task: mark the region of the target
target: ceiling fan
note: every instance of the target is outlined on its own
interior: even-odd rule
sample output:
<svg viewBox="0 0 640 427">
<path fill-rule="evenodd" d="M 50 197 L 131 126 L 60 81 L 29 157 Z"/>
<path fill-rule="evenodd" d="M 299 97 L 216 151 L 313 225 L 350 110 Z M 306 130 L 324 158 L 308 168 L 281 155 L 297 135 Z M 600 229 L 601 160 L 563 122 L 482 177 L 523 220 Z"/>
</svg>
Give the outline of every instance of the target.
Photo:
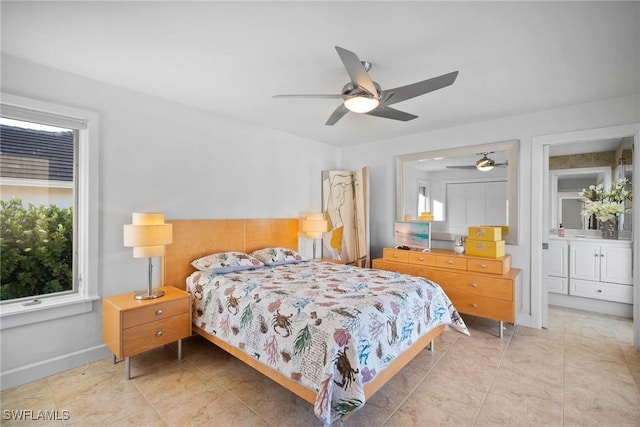
<svg viewBox="0 0 640 427">
<path fill-rule="evenodd" d="M 415 83 L 391 89 L 382 90 L 380 86 L 369 77 L 368 72 L 371 67 L 371 63 L 361 61 L 355 53 L 340 47 L 334 46 L 351 79 L 343 88 L 341 94 L 299 94 L 275 95 L 274 98 L 333 98 L 344 100 L 331 115 L 325 124 L 331 126 L 343 117 L 348 111 L 402 121 L 408 121 L 419 117 L 393 108 L 389 106 L 397 103 L 452 85 L 458 75 L 458 71 L 453 72 Z"/>
<path fill-rule="evenodd" d="M 487 155 L 495 152 L 484 152 L 475 154 L 484 156 L 476 162 L 475 165 L 453 166 L 447 166 L 447 168 L 458 169 L 476 169 L 480 171 L 489 171 L 496 167 L 504 167 L 508 166 L 508 162 L 502 163 L 497 163 Z"/>
</svg>

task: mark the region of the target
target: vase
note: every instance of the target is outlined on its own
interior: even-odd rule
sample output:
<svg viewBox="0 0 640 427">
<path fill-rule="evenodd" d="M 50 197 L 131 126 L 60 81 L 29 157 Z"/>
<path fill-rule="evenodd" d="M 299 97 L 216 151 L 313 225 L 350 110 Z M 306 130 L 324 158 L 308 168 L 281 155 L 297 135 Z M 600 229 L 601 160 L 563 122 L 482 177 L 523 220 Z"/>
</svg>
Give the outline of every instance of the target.
<svg viewBox="0 0 640 427">
<path fill-rule="evenodd" d="M 613 218 L 605 221 L 600 221 L 600 226 L 602 233 L 602 239 L 618 239 L 618 215 Z"/>
</svg>

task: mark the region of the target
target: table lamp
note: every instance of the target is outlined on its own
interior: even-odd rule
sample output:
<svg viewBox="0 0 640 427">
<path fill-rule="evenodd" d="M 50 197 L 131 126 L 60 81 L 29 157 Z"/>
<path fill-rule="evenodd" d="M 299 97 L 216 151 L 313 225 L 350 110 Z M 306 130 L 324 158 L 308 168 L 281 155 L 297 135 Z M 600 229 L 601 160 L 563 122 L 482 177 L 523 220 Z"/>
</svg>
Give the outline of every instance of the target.
<svg viewBox="0 0 640 427">
<path fill-rule="evenodd" d="M 153 290 L 152 283 L 152 257 L 160 256 L 164 256 L 164 245 L 172 243 L 173 225 L 164 223 L 164 214 L 160 213 L 132 213 L 132 224 L 124 225 L 124 246 L 129 247 L 133 247 L 133 254 L 134 258 L 148 258 L 148 290 L 136 292 L 134 298 L 140 300 L 152 299 L 160 297 L 164 295 L 164 291 L 160 289 Z"/>
<path fill-rule="evenodd" d="M 302 221 L 301 227 L 301 231 L 304 237 L 308 238 L 313 240 L 313 257 L 315 260 L 316 254 L 316 240 L 323 238 L 323 233 L 327 231 L 327 227 L 328 223 L 324 218 L 323 213 L 314 213 L 306 216 Z"/>
</svg>

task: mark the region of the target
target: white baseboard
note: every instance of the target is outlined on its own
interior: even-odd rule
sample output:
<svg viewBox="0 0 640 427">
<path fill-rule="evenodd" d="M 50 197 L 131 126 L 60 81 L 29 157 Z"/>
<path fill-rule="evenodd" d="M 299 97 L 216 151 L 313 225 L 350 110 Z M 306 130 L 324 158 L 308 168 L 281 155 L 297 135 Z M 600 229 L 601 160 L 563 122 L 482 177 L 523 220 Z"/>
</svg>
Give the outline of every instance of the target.
<svg viewBox="0 0 640 427">
<path fill-rule="evenodd" d="M 633 318 L 633 304 L 627 304 L 581 297 L 554 293 L 550 292 L 548 301 L 549 305 L 553 305 L 557 306 L 594 312 L 628 318 Z"/>
<path fill-rule="evenodd" d="M 44 378 L 71 369 L 108 357 L 112 355 L 111 351 L 104 345 L 100 345 L 53 358 L 0 373 L 0 384 L 1 390 L 4 390 L 15 387 Z"/>
</svg>

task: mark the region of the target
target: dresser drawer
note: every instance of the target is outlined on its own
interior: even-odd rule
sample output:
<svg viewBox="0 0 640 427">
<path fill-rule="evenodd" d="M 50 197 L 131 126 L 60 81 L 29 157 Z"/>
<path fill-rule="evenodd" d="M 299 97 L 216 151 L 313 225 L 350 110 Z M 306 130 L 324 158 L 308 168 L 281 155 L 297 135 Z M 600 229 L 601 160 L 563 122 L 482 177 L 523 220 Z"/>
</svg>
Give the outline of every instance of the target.
<svg viewBox="0 0 640 427">
<path fill-rule="evenodd" d="M 585 297 L 631 304 L 633 300 L 633 286 L 627 285 L 572 279 L 570 282 L 570 295 Z"/>
<path fill-rule="evenodd" d="M 184 313 L 188 313 L 190 310 L 190 298 L 181 298 L 133 309 L 127 310 L 123 312 L 123 329 L 131 328 L 152 321 L 154 321 Z"/>
<path fill-rule="evenodd" d="M 478 295 L 474 295 L 464 292 L 451 291 L 447 293 L 455 308 L 461 313 L 469 314 L 482 317 L 506 321 L 511 323 L 515 321 L 514 307 L 512 301 L 491 298 Z"/>
<path fill-rule="evenodd" d="M 502 275 L 507 273 L 511 269 L 504 260 L 481 259 L 473 258 L 467 258 L 467 269 L 470 271 Z"/>
<path fill-rule="evenodd" d="M 397 249 L 383 248 L 383 258 L 385 261 L 389 261 L 402 262 L 407 263 L 409 259 L 409 255 L 410 251 L 408 250 L 401 250 Z"/>
<path fill-rule="evenodd" d="M 508 279 L 503 279 L 464 273 L 452 272 L 437 270 L 428 271 L 426 276 L 431 280 L 441 285 L 447 294 L 454 292 L 461 293 L 468 293 L 472 295 L 477 295 L 509 301 L 513 301 L 513 281 Z"/>
<path fill-rule="evenodd" d="M 143 324 L 138 326 L 123 330 L 123 354 L 130 356 L 146 351 L 159 346 L 173 342 L 190 335 L 190 317 L 189 313 L 185 313 Z"/>
<path fill-rule="evenodd" d="M 433 254 L 423 252 L 411 251 L 409 253 L 408 262 L 412 264 L 424 265 L 428 265 L 433 266 L 437 265 L 437 256 Z"/>
<path fill-rule="evenodd" d="M 467 260 L 466 258 L 453 255 L 449 256 L 445 255 L 436 255 L 436 265 L 442 267 L 459 270 L 467 270 Z"/>
<path fill-rule="evenodd" d="M 402 263 L 390 261 L 386 261 L 382 259 L 374 259 L 373 262 L 373 269 L 385 270 L 391 272 L 395 272 L 403 274 L 413 275 L 417 276 L 421 276 L 421 267 L 417 265 L 413 265 L 408 263 Z"/>
</svg>

